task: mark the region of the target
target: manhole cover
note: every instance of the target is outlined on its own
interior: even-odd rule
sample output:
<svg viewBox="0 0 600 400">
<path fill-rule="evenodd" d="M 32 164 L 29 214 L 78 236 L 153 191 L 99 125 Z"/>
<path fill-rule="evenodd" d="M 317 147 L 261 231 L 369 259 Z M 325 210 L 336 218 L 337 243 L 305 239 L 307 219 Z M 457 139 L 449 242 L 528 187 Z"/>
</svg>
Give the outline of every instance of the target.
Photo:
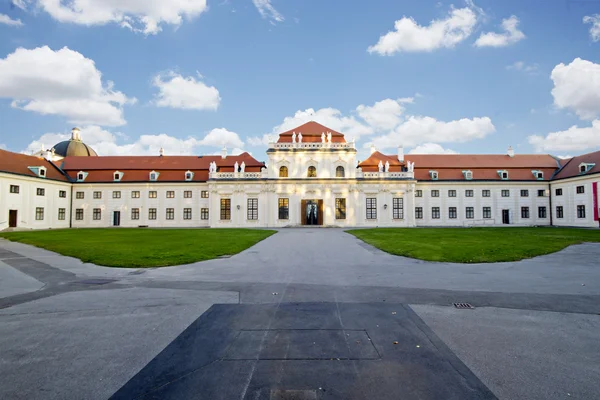
<svg viewBox="0 0 600 400">
<path fill-rule="evenodd" d="M 97 279 L 90 279 L 78 281 L 76 283 L 88 285 L 102 285 L 110 283 L 117 281 L 113 279 L 105 279 L 99 278 Z"/>
<path fill-rule="evenodd" d="M 454 307 L 458 309 L 473 309 L 476 307 L 474 307 L 469 303 L 453 303 Z"/>
</svg>

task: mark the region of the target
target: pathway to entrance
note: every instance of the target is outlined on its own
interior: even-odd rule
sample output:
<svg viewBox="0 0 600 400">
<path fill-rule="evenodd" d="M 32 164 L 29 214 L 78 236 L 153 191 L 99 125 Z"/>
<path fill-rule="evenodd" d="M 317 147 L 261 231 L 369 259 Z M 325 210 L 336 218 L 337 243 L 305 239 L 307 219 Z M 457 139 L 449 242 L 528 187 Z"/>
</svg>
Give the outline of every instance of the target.
<svg viewBox="0 0 600 400">
<path fill-rule="evenodd" d="M 430 398 L 499 398 L 503 399 L 598 398 L 597 383 L 600 379 L 600 271 L 600 244 L 577 245 L 554 254 L 514 263 L 467 265 L 425 262 L 385 254 L 339 229 L 284 229 L 237 256 L 176 267 L 136 270 L 99 267 L 19 243 L 0 242 L 0 398 L 84 398 L 89 399 L 128 398 L 287 399 L 412 398 L 417 394 Z M 477 308 L 463 311 L 452 307 L 453 302 L 469 302 Z"/>
</svg>

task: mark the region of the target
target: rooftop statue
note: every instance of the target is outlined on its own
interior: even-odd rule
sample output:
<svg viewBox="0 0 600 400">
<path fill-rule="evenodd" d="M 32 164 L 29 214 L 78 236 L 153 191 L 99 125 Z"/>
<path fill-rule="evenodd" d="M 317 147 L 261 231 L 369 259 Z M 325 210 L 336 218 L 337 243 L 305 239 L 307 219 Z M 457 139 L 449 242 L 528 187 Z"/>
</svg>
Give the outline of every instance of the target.
<svg viewBox="0 0 600 400">
<path fill-rule="evenodd" d="M 292 143 L 296 143 L 296 134 L 297 133 L 293 132 L 292 137 Z"/>
<path fill-rule="evenodd" d="M 301 143 L 302 143 L 302 136 L 301 131 L 298 135 L 298 142 Z"/>
<path fill-rule="evenodd" d="M 234 165 L 234 173 L 237 173 L 239 169 L 239 165 L 237 161 L 236 161 Z"/>
<path fill-rule="evenodd" d="M 384 169 L 382 161 L 379 161 L 378 166 L 378 168 L 379 172 L 383 172 L 383 167 Z"/>
<path fill-rule="evenodd" d="M 385 172 L 389 172 L 390 166 L 389 161 L 386 161 L 385 166 Z"/>
<path fill-rule="evenodd" d="M 240 172 L 244 173 L 245 171 L 245 163 L 243 160 L 240 167 Z"/>
</svg>

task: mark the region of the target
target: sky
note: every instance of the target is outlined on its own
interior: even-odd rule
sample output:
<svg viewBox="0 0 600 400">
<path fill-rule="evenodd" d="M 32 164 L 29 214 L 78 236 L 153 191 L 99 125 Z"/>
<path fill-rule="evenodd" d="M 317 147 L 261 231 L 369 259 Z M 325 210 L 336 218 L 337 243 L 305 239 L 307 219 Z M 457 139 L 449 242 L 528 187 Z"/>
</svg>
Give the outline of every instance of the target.
<svg viewBox="0 0 600 400">
<path fill-rule="evenodd" d="M 0 148 L 27 153 L 50 147 L 69 136 L 72 127 L 80 127 L 83 139 L 101 155 L 158 155 L 161 146 L 167 155 L 192 154 L 217 154 L 224 145 L 231 155 L 245 151 L 264 161 L 269 139 L 312 119 L 357 140 L 360 160 L 366 157 L 372 144 L 383 153 L 395 154 L 399 145 L 413 153 L 503 153 L 511 145 L 517 154 L 546 153 L 566 157 L 600 149 L 600 1 L 573 0 L 457 0 L 453 1 L 373 0 L 366 2 L 334 0 L 118 0 L 0 0 Z"/>
</svg>

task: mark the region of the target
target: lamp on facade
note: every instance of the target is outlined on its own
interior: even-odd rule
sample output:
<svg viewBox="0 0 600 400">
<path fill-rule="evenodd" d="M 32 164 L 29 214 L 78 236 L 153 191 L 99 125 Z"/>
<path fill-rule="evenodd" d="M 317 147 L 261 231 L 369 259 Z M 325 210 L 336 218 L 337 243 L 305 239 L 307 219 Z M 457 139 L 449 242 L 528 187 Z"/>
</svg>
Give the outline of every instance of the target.
<svg viewBox="0 0 600 400">
<path fill-rule="evenodd" d="M 241 206 L 239 205 L 237 205 L 237 209 L 240 210 L 241 208 Z"/>
<path fill-rule="evenodd" d="M 384 209 L 387 209 L 388 205 L 386 204 L 384 204 Z"/>
</svg>

